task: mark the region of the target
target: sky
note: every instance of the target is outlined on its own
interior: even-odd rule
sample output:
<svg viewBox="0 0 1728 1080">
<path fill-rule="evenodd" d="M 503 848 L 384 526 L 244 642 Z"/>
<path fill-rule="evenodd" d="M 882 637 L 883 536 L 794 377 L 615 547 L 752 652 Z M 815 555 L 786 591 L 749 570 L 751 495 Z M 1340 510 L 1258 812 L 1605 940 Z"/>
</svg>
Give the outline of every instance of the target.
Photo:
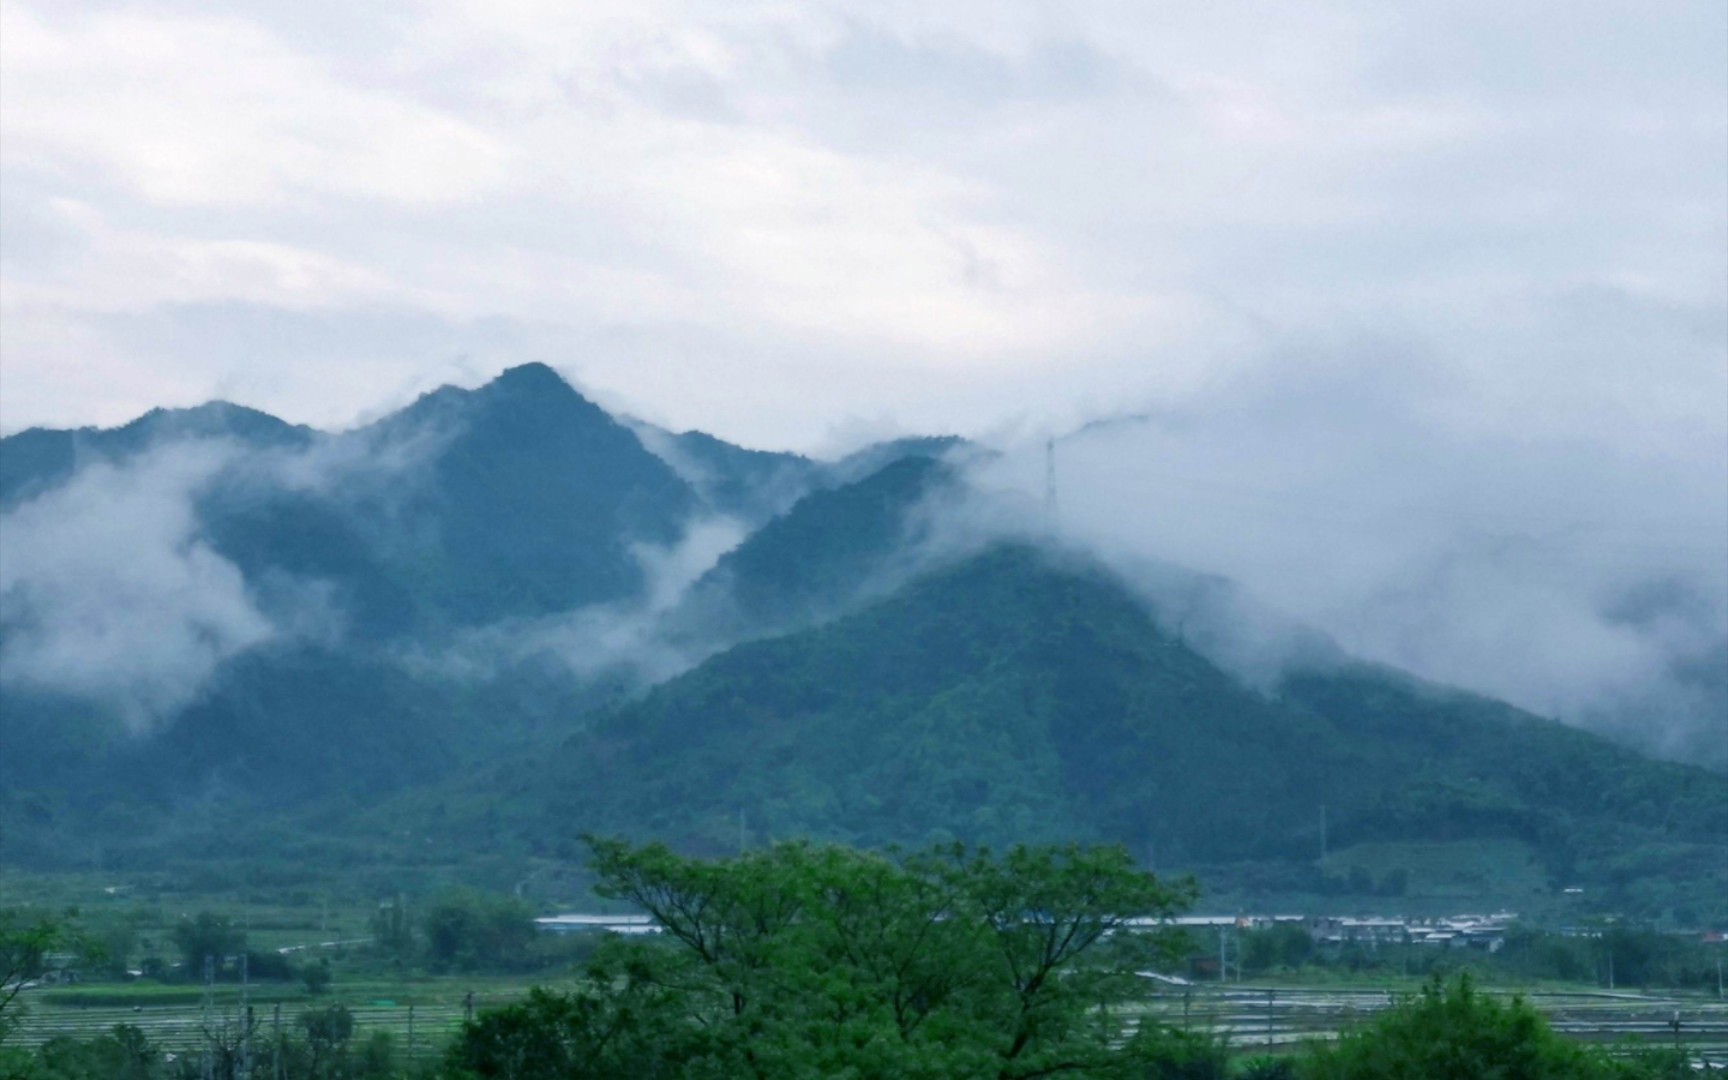
<svg viewBox="0 0 1728 1080">
<path fill-rule="evenodd" d="M 149 408 L 224 397 L 322 427 L 348 426 L 447 381 L 470 385 L 524 359 L 549 362 L 613 404 L 672 427 L 700 426 L 748 445 L 827 450 L 877 431 L 1060 429 L 1106 413 L 1179 403 L 1265 368 L 1336 367 L 1341 353 L 1374 351 L 1376 376 L 1438 401 L 1460 424 L 1642 444 L 1724 434 L 1728 218 L 1728 14 L 1719 3 L 972 4 L 598 3 L 445 0 L 387 5 L 13 0 L 0 15 L 0 271 L 4 390 L 0 429 L 119 423 Z"/>
<path fill-rule="evenodd" d="M 1699 2 L 1204 3 L 726 3 L 427 0 L 413 3 L 12 0 L 0 7 L 0 430 L 120 423 L 152 407 L 226 398 L 324 429 L 355 426 L 445 382 L 471 386 L 526 360 L 551 364 L 608 407 L 673 429 L 700 428 L 745 445 L 831 454 L 887 434 L 954 432 L 1025 451 L 1060 433 L 1069 521 L 1097 541 L 1228 575 L 1364 653 L 1564 715 L 1642 685 L 1728 628 L 1728 6 Z M 1006 465 L 1002 482 L 1037 488 L 1042 469 L 1031 450 Z"/>
</svg>

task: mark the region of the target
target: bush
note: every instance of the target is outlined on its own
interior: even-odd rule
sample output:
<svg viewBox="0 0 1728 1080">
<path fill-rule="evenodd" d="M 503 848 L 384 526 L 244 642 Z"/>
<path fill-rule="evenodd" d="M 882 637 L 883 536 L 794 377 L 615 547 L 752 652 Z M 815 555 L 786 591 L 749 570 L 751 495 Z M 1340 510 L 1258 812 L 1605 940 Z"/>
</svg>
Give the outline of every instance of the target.
<svg viewBox="0 0 1728 1080">
<path fill-rule="evenodd" d="M 1649 1069 L 1657 1060 L 1615 1062 L 1601 1052 L 1571 1042 L 1556 1034 L 1533 1008 L 1517 997 L 1505 1003 L 1478 993 L 1466 973 L 1450 984 L 1436 977 L 1418 995 L 1383 1014 L 1358 1031 L 1347 1033 L 1332 1047 L 1314 1047 L 1297 1072 L 1304 1080 L 1599 1080 L 1675 1075 Z"/>
</svg>

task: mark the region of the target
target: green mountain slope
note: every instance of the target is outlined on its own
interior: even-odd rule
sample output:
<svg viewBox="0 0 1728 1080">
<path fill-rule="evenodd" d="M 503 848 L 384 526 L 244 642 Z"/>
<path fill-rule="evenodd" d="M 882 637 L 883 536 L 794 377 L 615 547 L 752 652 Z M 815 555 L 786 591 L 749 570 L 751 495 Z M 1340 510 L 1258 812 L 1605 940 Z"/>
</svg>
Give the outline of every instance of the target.
<svg viewBox="0 0 1728 1080">
<path fill-rule="evenodd" d="M 1663 844 L 1681 860 L 1728 853 L 1728 794 L 1718 776 L 1684 766 L 1651 762 L 1596 738 L 1482 699 L 1434 690 L 1393 673 L 1352 667 L 1291 678 L 1276 694 L 1257 693 L 1159 629 L 1140 603 L 1106 574 L 1084 564 L 1059 563 L 1024 547 L 1002 547 L 920 580 L 876 606 L 821 627 L 735 648 L 600 719 L 589 734 L 570 739 L 537 782 L 516 782 L 523 829 L 544 841 L 582 829 L 667 837 L 696 850 L 735 845 L 741 824 L 753 837 L 815 834 L 862 844 L 917 843 L 949 836 L 990 843 L 1077 836 L 1122 841 L 1178 864 L 1311 858 L 1318 851 L 1320 807 L 1328 806 L 1334 847 L 1369 841 L 1514 839 L 1537 850 L 1550 877 L 1607 875 L 1615 860 Z"/>
<path fill-rule="evenodd" d="M 953 469 L 929 457 L 908 455 L 853 483 L 814 491 L 749 536 L 695 583 L 673 621 L 682 632 L 735 638 L 763 636 L 795 626 L 809 625 L 831 617 L 864 596 L 879 595 L 906 575 L 925 532 L 913 514 L 931 495 L 960 483 Z"/>
</svg>

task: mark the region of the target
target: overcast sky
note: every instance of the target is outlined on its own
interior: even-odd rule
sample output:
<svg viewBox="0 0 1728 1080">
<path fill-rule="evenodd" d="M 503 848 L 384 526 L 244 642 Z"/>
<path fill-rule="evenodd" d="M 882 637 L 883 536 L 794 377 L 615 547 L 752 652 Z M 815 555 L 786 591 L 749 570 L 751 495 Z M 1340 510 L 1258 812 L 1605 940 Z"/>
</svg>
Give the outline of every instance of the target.
<svg viewBox="0 0 1728 1080">
<path fill-rule="evenodd" d="M 1388 390 L 1427 396 L 1459 424 L 1696 452 L 1728 432 L 1725 293 L 1728 288 L 1728 10 L 1719 2 L 1057 4 L 435 1 L 417 3 L 11 0 L 0 9 L 5 428 L 120 422 L 152 406 L 225 397 L 319 426 L 349 425 L 446 381 L 472 384 L 524 359 L 551 362 L 611 404 L 676 427 L 699 426 L 752 445 L 821 449 L 886 430 L 1025 431 L 1192 400 L 1223 385 L 1369 354 Z"/>
</svg>

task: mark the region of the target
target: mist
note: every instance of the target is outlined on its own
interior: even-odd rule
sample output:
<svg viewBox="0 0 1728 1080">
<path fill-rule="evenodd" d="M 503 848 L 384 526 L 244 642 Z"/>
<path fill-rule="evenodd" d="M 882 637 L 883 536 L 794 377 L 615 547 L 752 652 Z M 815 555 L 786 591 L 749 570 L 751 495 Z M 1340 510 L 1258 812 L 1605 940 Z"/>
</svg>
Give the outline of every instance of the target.
<svg viewBox="0 0 1728 1080">
<path fill-rule="evenodd" d="M 1056 528 L 1064 543 L 1090 550 L 1142 584 L 1168 619 L 1192 618 L 1217 659 L 1260 684 L 1271 684 L 1286 665 L 1312 662 L 1315 642 L 1293 628 L 1312 628 L 1352 655 L 1509 701 L 1535 713 L 1613 733 L 1655 752 L 1728 763 L 1728 488 L 1722 460 L 1728 434 L 1709 421 L 1635 441 L 1588 440 L 1455 410 L 1446 384 L 1366 351 L 1284 369 L 1264 367 L 1173 406 L 1087 424 L 1055 440 Z M 1045 497 L 1045 440 L 1019 439 L 972 468 L 973 483 L 1032 503 Z M 1173 566 L 1238 582 L 1240 589 L 1197 589 Z M 1197 596 L 1205 602 L 1185 616 L 1174 615 Z"/>
<path fill-rule="evenodd" d="M 0 521 L 6 542 L 0 548 L 0 627 L 0 682 L 81 698 L 110 707 L 135 730 L 142 730 L 188 703 L 225 659 L 275 638 L 280 630 L 256 605 L 239 570 L 197 535 L 196 498 L 239 450 L 225 441 L 198 441 L 159 447 L 123 464 L 93 463 L 79 470 L 66 484 L 10 511 Z"/>
<path fill-rule="evenodd" d="M 643 595 L 634 601 L 592 605 L 538 618 L 511 618 L 458 634 L 453 640 L 431 645 L 411 645 L 396 654 L 403 663 L 425 673 L 477 681 L 505 677 L 519 664 L 539 664 L 582 681 L 610 677 L 631 689 L 640 689 L 680 674 L 735 641 L 716 623 L 669 622 L 694 584 L 749 533 L 746 524 L 726 515 L 704 514 L 693 518 L 678 541 L 664 545 L 637 543 L 630 548 L 645 576 Z"/>
</svg>

